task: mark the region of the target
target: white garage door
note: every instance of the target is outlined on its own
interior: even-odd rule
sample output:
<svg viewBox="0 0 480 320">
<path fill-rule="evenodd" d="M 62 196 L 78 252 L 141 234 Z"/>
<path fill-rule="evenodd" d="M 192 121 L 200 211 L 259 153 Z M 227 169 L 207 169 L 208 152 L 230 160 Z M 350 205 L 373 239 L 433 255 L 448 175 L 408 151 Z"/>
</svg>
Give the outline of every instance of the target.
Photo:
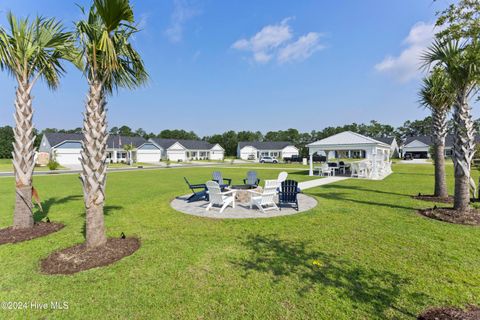
<svg viewBox="0 0 480 320">
<path fill-rule="evenodd" d="M 186 155 L 185 156 L 185 151 L 168 151 L 168 153 L 167 155 L 171 162 L 177 162 L 178 160 L 185 161 Z"/>
<path fill-rule="evenodd" d="M 67 150 L 65 151 L 61 150 L 57 150 L 56 153 L 56 160 L 59 164 L 63 166 L 74 165 L 80 165 L 80 161 L 79 158 L 81 157 L 80 152 L 80 150 Z"/>
<path fill-rule="evenodd" d="M 161 154 L 160 150 L 138 150 L 137 153 L 137 162 L 150 163 L 156 163 L 160 162 L 161 158 Z"/>
</svg>

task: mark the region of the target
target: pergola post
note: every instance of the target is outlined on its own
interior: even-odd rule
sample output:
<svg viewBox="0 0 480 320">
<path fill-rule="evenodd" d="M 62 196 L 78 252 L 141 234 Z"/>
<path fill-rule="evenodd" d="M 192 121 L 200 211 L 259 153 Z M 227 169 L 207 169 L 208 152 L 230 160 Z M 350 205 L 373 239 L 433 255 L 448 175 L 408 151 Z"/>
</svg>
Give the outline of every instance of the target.
<svg viewBox="0 0 480 320">
<path fill-rule="evenodd" d="M 313 176 L 313 156 L 310 152 L 309 159 L 309 176 Z"/>
</svg>

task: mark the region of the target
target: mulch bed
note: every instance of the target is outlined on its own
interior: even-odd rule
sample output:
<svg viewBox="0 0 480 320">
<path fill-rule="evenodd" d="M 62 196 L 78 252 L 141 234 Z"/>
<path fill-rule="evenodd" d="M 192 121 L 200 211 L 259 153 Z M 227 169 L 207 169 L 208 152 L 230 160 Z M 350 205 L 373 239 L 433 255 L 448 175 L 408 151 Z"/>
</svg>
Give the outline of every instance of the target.
<svg viewBox="0 0 480 320">
<path fill-rule="evenodd" d="M 418 213 L 426 217 L 438 220 L 455 224 L 460 224 L 477 226 L 480 225 L 480 210 L 476 209 L 470 209 L 466 211 L 460 213 L 452 208 L 439 208 L 435 207 L 435 208 L 422 209 L 418 210 Z"/>
<path fill-rule="evenodd" d="M 425 311 L 416 318 L 419 320 L 480 320 L 480 308 L 473 306 L 469 306 L 464 310 L 459 308 L 449 307 L 445 307 L 431 308 Z"/>
<path fill-rule="evenodd" d="M 452 196 L 448 196 L 447 198 L 443 198 L 432 195 L 419 195 L 411 197 L 418 200 L 433 202 L 440 203 L 453 203 L 454 199 Z"/>
<path fill-rule="evenodd" d="M 13 227 L 9 227 L 4 229 L 0 229 L 0 245 L 10 243 L 16 243 L 34 239 L 45 236 L 60 230 L 65 227 L 63 224 L 50 222 L 51 223 L 43 222 L 37 222 L 32 228 L 20 229 L 14 229 Z"/>
<path fill-rule="evenodd" d="M 123 239 L 119 238 L 109 238 L 105 246 L 91 249 L 87 249 L 85 244 L 78 245 L 55 252 L 41 261 L 41 272 L 47 274 L 72 274 L 94 268 L 108 265 L 120 260 L 125 257 L 131 255 L 140 248 L 140 239 L 131 237 Z"/>
</svg>

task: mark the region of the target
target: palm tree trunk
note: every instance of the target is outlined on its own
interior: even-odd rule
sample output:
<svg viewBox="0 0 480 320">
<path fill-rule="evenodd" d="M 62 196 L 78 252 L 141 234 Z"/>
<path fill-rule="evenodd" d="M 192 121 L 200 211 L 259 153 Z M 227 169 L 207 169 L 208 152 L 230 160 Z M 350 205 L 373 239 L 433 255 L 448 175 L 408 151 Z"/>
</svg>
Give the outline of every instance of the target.
<svg viewBox="0 0 480 320">
<path fill-rule="evenodd" d="M 107 141 L 108 137 L 106 119 L 106 102 L 102 84 L 97 81 L 93 81 L 89 87 L 89 91 L 84 118 L 84 138 L 81 156 L 82 171 L 81 176 L 83 187 L 86 212 L 86 241 L 87 247 L 96 247 L 106 244 L 106 238 L 104 222 L 104 212 L 103 212 L 105 197 L 106 175 Z"/>
<path fill-rule="evenodd" d="M 436 156 L 435 163 L 435 185 L 434 196 L 441 198 L 448 198 L 448 194 L 446 178 L 445 162 L 445 158 L 444 154 L 445 146 L 444 144 L 437 144 L 435 147 Z"/>
<path fill-rule="evenodd" d="M 435 183 L 434 194 L 436 197 L 447 198 L 448 194 L 446 179 L 445 162 L 444 149 L 445 151 L 445 140 L 447 133 L 447 112 L 442 110 L 432 109 L 433 127 L 433 131 L 435 152 L 434 156 L 435 176 Z"/>
<path fill-rule="evenodd" d="M 16 196 L 13 226 L 18 229 L 33 227 L 34 223 L 33 215 L 32 194 L 32 177 L 35 165 L 34 158 L 34 144 L 35 138 L 32 117 L 33 117 L 32 100 L 30 93 L 31 87 L 28 82 L 23 81 L 18 83 L 15 102 L 15 123 L 14 136 L 15 140 L 13 144 L 14 149 L 12 154 L 16 183 Z"/>
<path fill-rule="evenodd" d="M 454 209 L 460 212 L 469 209 L 470 197 L 470 189 L 471 181 L 470 172 L 471 162 L 475 152 L 475 144 L 474 137 L 475 131 L 471 113 L 471 109 L 468 104 L 467 98 L 467 94 L 463 92 L 457 96 L 457 100 L 454 109 L 454 128 L 455 132 L 454 143 L 454 154 L 455 184 Z"/>
</svg>

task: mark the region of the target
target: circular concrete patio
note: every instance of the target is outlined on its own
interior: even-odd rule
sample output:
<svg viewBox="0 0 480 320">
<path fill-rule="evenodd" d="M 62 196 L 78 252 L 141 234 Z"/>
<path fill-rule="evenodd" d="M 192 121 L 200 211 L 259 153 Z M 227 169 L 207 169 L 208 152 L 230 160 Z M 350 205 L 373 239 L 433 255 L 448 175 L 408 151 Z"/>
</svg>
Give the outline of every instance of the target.
<svg viewBox="0 0 480 320">
<path fill-rule="evenodd" d="M 248 203 L 236 203 L 235 210 L 231 207 L 226 208 L 223 213 L 220 213 L 220 208 L 214 207 L 208 211 L 205 210 L 208 204 L 206 201 L 198 201 L 189 203 L 185 200 L 189 197 L 185 196 L 178 197 L 171 202 L 171 206 L 176 210 L 186 214 L 202 217 L 221 219 L 237 219 L 260 218 L 271 218 L 281 216 L 293 215 L 299 213 L 307 211 L 317 206 L 317 201 L 315 198 L 302 194 L 298 194 L 299 206 L 299 211 L 296 211 L 294 208 L 283 206 L 278 210 L 269 210 L 264 213 L 254 206 L 251 210 Z"/>
</svg>

